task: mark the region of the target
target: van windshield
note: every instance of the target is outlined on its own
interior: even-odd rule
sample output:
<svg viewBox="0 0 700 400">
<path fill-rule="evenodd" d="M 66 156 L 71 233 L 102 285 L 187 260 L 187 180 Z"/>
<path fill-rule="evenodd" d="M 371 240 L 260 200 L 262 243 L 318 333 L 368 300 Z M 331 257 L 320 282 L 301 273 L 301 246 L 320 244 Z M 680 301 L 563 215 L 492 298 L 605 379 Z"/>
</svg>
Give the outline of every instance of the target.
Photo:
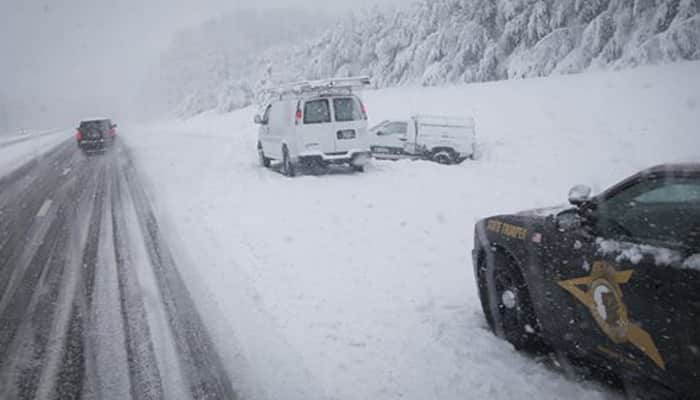
<svg viewBox="0 0 700 400">
<path fill-rule="evenodd" d="M 333 102 L 335 117 L 335 121 L 340 122 L 358 121 L 364 119 L 360 104 L 358 99 L 350 97 L 346 98 L 334 98 Z"/>
</svg>

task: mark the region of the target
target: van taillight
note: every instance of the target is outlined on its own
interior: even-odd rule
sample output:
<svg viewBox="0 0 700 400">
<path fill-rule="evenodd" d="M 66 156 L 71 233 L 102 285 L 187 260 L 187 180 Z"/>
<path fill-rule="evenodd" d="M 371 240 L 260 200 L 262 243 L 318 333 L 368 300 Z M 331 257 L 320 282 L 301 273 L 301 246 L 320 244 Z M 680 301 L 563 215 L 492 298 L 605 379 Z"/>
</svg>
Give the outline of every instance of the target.
<svg viewBox="0 0 700 400">
<path fill-rule="evenodd" d="M 76 140 L 78 141 L 82 141 L 83 137 L 82 133 L 79 129 L 77 130 L 76 131 Z"/>
<path fill-rule="evenodd" d="M 295 124 L 298 126 L 302 119 L 302 111 L 298 109 L 296 112 L 295 119 Z"/>
<path fill-rule="evenodd" d="M 365 105 L 364 104 L 361 100 L 359 103 L 360 103 L 361 111 L 363 115 L 365 120 L 369 119 L 368 118 Z"/>
</svg>

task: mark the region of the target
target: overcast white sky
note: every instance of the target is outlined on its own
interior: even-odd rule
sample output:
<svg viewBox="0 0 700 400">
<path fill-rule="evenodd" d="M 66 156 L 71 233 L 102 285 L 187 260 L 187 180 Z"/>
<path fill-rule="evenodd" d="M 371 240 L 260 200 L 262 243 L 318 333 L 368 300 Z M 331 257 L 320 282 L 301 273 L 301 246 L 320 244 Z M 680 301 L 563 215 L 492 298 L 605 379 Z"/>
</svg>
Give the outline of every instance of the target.
<svg viewBox="0 0 700 400">
<path fill-rule="evenodd" d="M 371 4 L 390 5 L 406 3 L 410 0 L 241 0 L 235 1 L 213 0 L 0 0 L 0 132 L 8 125 L 46 125 L 56 118 L 56 125 L 85 114 L 124 114 L 124 105 L 138 89 L 146 72 L 169 42 L 171 35 L 177 30 L 239 8 L 258 8 L 293 7 L 322 9 L 341 12 Z M 13 121 L 9 124 L 4 121 L 6 115 Z"/>
</svg>

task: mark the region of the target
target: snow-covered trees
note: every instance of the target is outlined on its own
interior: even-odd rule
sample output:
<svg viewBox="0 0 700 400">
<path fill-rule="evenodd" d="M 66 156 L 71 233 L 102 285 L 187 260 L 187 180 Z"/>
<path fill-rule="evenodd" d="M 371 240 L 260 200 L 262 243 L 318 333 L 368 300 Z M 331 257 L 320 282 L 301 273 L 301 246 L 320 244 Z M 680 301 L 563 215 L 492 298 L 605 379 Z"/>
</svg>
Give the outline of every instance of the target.
<svg viewBox="0 0 700 400">
<path fill-rule="evenodd" d="M 424 0 L 413 6 L 392 13 L 348 18 L 352 22 L 340 24 L 322 39 L 296 52 L 301 60 L 311 54 L 313 61 L 309 66 L 297 62 L 299 69 L 291 74 L 298 78 L 311 78 L 358 73 L 371 75 L 376 85 L 418 84 L 429 85 L 548 75 L 552 73 L 571 73 L 593 68 L 622 68 L 641 64 L 698 58 L 698 0 Z"/>
<path fill-rule="evenodd" d="M 363 74 L 370 75 L 377 87 L 409 84 L 430 85 L 540 76 L 556 73 L 572 73 L 594 68 L 624 68 L 638 65 L 700 58 L 700 0 L 422 0 L 417 3 L 392 12 L 366 11 L 343 18 L 326 32 L 299 43 L 284 42 L 274 47 L 258 46 L 247 52 L 244 63 L 199 54 L 208 63 L 219 63 L 203 72 L 210 77 L 206 84 L 175 91 L 185 115 L 207 107 L 225 111 L 253 102 L 255 89 L 275 82 Z M 187 70 L 181 75 L 192 76 L 196 71 Z"/>
</svg>

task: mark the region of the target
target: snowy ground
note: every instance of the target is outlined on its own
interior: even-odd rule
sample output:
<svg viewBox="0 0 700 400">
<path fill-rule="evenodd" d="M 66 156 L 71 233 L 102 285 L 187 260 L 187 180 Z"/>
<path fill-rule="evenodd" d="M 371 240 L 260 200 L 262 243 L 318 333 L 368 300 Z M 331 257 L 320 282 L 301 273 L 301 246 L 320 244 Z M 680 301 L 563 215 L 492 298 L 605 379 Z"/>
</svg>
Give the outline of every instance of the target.
<svg viewBox="0 0 700 400">
<path fill-rule="evenodd" d="M 48 131 L 25 131 L 20 134 L 14 135 L 8 135 L 0 137 L 0 177 L 19 167 L 28 161 L 48 152 L 53 149 L 62 142 L 69 139 L 71 135 L 70 130 L 59 130 L 56 129 Z"/>
<path fill-rule="evenodd" d="M 318 398 L 340 399 L 601 398 L 612 396 L 593 383 L 576 383 L 520 354 L 486 330 L 475 287 L 470 257 L 473 223 L 483 216 L 563 203 L 571 185 L 584 182 L 600 190 L 626 176 L 655 163 L 700 158 L 700 62 L 627 71 L 439 88 L 402 88 L 364 94 L 372 122 L 413 113 L 474 115 L 483 153 L 480 160 L 449 168 L 426 162 L 376 162 L 363 176 L 344 173 L 290 179 L 256 166 L 254 109 L 247 109 L 223 116 L 206 115 L 187 121 L 128 128 L 123 131 L 147 177 L 158 212 L 170 230 L 171 239 L 181 245 L 180 264 L 241 386 L 266 392 L 269 398 L 299 399 Z M 247 361 L 242 367 L 239 350 Z"/>
</svg>

